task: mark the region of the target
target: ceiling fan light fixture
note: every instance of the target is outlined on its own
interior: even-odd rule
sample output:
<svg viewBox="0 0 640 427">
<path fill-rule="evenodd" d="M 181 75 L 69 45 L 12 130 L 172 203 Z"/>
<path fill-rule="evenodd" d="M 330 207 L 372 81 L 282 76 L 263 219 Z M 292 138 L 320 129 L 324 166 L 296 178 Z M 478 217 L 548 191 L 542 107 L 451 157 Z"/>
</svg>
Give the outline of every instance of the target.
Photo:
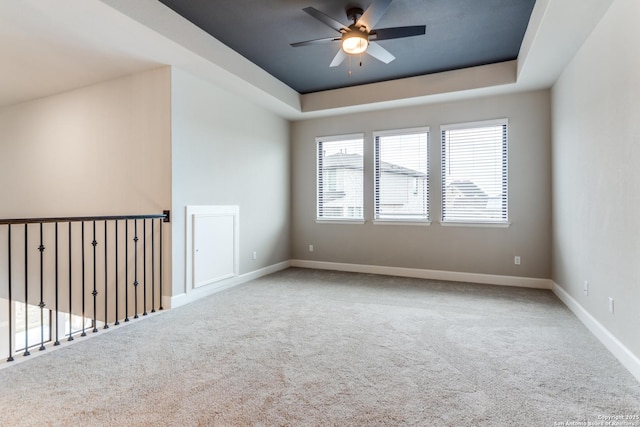
<svg viewBox="0 0 640 427">
<path fill-rule="evenodd" d="M 369 44 L 367 35 L 360 31 L 351 31 L 343 35 L 341 44 L 343 49 L 345 53 L 354 55 L 359 54 L 365 52 Z"/>
</svg>

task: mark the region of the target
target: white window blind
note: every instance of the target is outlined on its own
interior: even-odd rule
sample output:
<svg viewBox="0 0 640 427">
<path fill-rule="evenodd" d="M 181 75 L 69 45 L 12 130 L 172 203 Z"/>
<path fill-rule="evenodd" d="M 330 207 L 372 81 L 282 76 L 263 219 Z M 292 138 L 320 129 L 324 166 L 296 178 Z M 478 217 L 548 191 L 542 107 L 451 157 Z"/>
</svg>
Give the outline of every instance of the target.
<svg viewBox="0 0 640 427">
<path fill-rule="evenodd" d="M 379 220 L 400 221 L 429 221 L 428 202 L 429 189 L 428 184 L 428 128 L 407 130 L 380 132 L 374 133 L 375 171 L 375 219 Z"/>
<path fill-rule="evenodd" d="M 442 148 L 442 222 L 482 223 L 508 223 L 507 200 L 507 119 L 489 121 L 445 126 L 441 126 Z"/>
<path fill-rule="evenodd" d="M 317 219 L 334 220 L 360 220 L 364 219 L 363 198 L 363 134 L 332 137 L 317 138 Z"/>
</svg>

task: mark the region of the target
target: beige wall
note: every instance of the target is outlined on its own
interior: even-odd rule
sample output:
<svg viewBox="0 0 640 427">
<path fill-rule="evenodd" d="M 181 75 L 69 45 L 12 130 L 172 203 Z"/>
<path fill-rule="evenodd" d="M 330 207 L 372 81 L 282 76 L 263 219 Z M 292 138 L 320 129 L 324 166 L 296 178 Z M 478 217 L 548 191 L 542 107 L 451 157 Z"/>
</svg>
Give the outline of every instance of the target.
<svg viewBox="0 0 640 427">
<path fill-rule="evenodd" d="M 289 165 L 289 127 L 287 121 L 218 87 L 214 86 L 175 67 L 172 72 L 172 183 L 174 296 L 185 292 L 185 206 L 190 205 L 240 205 L 240 251 L 239 260 L 240 274 L 251 272 L 289 259 L 290 226 Z M 253 251 L 257 252 L 257 260 L 252 259 Z"/>
<path fill-rule="evenodd" d="M 551 270 L 550 249 L 550 187 L 550 135 L 549 90 L 397 109 L 299 121 L 292 124 L 292 254 L 294 259 L 451 271 L 540 278 L 550 278 Z M 502 118 L 509 118 L 509 216 L 511 223 L 510 228 L 464 227 L 444 227 L 439 224 L 440 200 L 439 125 Z M 372 131 L 407 128 L 430 126 L 430 170 L 431 226 L 377 225 L 370 223 L 373 216 L 373 172 Z M 364 225 L 316 224 L 316 157 L 315 137 L 358 133 L 365 132 L 365 217 L 368 221 Z M 517 267 L 513 262 L 515 254 L 521 256 L 522 264 Z M 314 252 L 307 251 L 310 244 L 314 244 Z"/>
<path fill-rule="evenodd" d="M 640 29 L 636 23 L 640 12 L 640 3 L 635 0 L 616 0 L 552 89 L 553 129 L 553 280 L 639 358 L 640 342 L 638 331 L 640 324 L 640 223 L 637 218 L 640 207 L 640 85 L 640 57 L 635 49 L 640 43 Z M 614 298 L 614 315 L 608 312 L 608 297 Z M 588 296 L 583 293 L 584 280 L 590 282 L 590 292 Z"/>
<path fill-rule="evenodd" d="M 172 209 L 172 224 L 165 229 L 166 259 L 174 259 L 165 268 L 165 295 L 176 295 L 184 292 L 184 210 L 186 205 L 229 204 L 240 205 L 240 273 L 250 272 L 289 259 L 289 129 L 287 121 L 224 90 L 206 83 L 179 70 L 167 67 L 118 79 L 12 107 L 0 111 L 0 176 L 5 184 L 0 189 L 0 218 L 27 217 L 159 213 L 166 209 Z M 171 253 L 172 237 L 178 238 L 175 252 Z M 174 291 L 170 284 L 172 276 L 177 280 Z M 253 251 L 257 252 L 257 260 L 252 259 Z M 175 274 L 170 273 L 175 264 Z"/>
<path fill-rule="evenodd" d="M 25 217 L 157 213 L 170 207 L 170 73 L 169 68 L 161 68 L 7 108 L 0 111 L 0 178 L 3 184 L 0 188 L 0 218 Z"/>
<path fill-rule="evenodd" d="M 171 207 L 170 84 L 170 69 L 166 67 L 129 76 L 6 108 L 0 111 L 0 217 L 8 218 L 110 215 L 159 213 Z M 38 228 L 30 225 L 29 303 L 38 305 L 40 283 L 36 249 L 39 245 Z M 44 300 L 48 308 L 53 308 L 54 235 L 51 227 L 45 229 L 45 254 L 44 267 L 46 271 Z M 21 265 L 22 230 L 14 229 L 12 242 L 14 247 L 13 260 L 14 300 L 24 300 L 24 270 Z M 68 268 L 60 268 L 60 309 L 68 312 Z M 7 278 L 6 225 L 0 228 L 0 277 Z M 68 229 L 64 223 L 60 228 L 60 266 L 67 266 L 65 255 L 69 250 L 65 239 Z M 99 278 L 98 319 L 103 318 L 103 270 L 96 272 Z M 169 262 L 165 267 L 165 291 L 171 288 L 171 266 Z M 73 274 L 75 285 L 81 282 L 81 267 L 76 263 Z M 166 255 L 170 254 L 170 226 L 165 226 L 166 233 Z M 78 313 L 81 295 L 74 295 L 74 311 Z M 6 319 L 0 318 L 0 335 L 6 332 Z M 0 289 L 0 298 L 6 298 L 7 289 L 4 282 Z M 74 250 L 77 256 L 81 245 L 74 239 Z M 1 300 L 2 316 L 6 316 L 5 300 Z M 80 226 L 76 224 L 74 238 L 78 238 Z M 89 297 L 87 311 L 94 312 Z M 111 279 L 115 267 L 110 259 Z M 99 224 L 99 241 L 104 234 Z M 111 282 L 109 291 L 113 297 L 114 286 Z M 124 298 L 121 292 L 121 311 Z"/>
</svg>

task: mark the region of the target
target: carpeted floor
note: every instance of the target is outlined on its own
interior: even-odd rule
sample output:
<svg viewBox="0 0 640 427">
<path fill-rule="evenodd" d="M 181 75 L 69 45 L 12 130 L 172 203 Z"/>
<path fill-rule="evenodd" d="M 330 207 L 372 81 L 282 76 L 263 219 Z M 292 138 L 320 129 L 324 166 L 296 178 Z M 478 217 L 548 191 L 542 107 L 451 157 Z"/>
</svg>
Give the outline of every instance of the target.
<svg viewBox="0 0 640 427">
<path fill-rule="evenodd" d="M 598 425 L 619 416 L 629 416 L 628 425 L 640 425 L 640 385 L 550 291 L 464 284 L 382 276 L 297 269 L 288 269 L 126 326 L 113 327 L 109 331 L 0 371 L 0 425 L 58 425 L 113 426 L 141 425 L 284 426 L 504 426 Z"/>
</svg>

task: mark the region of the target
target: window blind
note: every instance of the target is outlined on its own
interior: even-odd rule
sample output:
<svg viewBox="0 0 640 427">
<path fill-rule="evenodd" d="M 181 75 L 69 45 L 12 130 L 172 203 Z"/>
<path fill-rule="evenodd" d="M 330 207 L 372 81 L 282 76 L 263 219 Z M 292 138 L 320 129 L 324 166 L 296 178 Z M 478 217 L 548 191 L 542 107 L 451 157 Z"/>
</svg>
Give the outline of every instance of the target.
<svg viewBox="0 0 640 427">
<path fill-rule="evenodd" d="M 360 220 L 364 219 L 363 198 L 363 134 L 320 138 L 316 138 L 317 148 L 317 219 L 354 220 Z"/>
<path fill-rule="evenodd" d="M 402 221 L 400 220 L 428 221 L 429 216 L 428 154 L 428 127 L 413 130 L 381 132 L 374 133 L 375 179 L 374 187 L 375 211 L 375 219 L 379 220 Z"/>
<path fill-rule="evenodd" d="M 507 200 L 507 119 L 500 120 L 443 126 L 441 130 L 442 154 L 442 222 L 491 223 L 508 223 Z"/>
</svg>

